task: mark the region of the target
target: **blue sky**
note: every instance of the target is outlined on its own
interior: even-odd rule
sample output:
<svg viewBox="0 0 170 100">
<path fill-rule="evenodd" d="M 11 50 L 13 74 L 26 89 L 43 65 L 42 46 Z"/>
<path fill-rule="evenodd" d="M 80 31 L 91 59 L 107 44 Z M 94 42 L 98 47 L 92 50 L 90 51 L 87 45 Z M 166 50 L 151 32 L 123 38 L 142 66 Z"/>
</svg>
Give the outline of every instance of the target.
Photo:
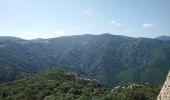
<svg viewBox="0 0 170 100">
<path fill-rule="evenodd" d="M 116 35 L 122 35 L 134 37 L 147 37 L 152 38 L 163 35 L 170 35 L 170 0 L 0 0 L 0 36 L 13 36 L 20 37 L 25 39 L 42 38 L 47 38 L 63 36 L 71 35 L 90 34 L 95 34 L 110 33 Z"/>
</svg>

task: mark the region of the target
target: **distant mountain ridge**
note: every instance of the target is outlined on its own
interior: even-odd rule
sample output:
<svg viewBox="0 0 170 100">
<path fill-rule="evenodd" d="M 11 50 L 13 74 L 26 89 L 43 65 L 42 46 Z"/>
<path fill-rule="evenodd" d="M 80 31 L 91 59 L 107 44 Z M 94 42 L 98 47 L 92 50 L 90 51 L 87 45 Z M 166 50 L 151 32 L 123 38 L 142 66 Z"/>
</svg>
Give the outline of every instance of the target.
<svg viewBox="0 0 170 100">
<path fill-rule="evenodd" d="M 138 38 L 134 38 L 122 36 L 118 36 L 109 34 L 103 34 L 101 35 L 86 35 L 68 36 L 48 39 L 28 40 L 20 39 L 16 38 L 12 39 L 1 37 L 0 38 L 0 81 L 2 82 L 21 78 L 27 76 L 31 74 L 50 69 L 65 68 L 86 76 L 89 78 L 97 79 L 108 87 L 112 87 L 118 85 L 122 85 L 127 83 L 138 82 L 147 82 L 153 84 L 162 84 L 170 67 L 170 42 L 157 40 L 158 39 Z"/>
<path fill-rule="evenodd" d="M 170 36 L 159 36 L 161 37 L 157 37 L 156 39 L 166 41 L 170 41 Z"/>
</svg>

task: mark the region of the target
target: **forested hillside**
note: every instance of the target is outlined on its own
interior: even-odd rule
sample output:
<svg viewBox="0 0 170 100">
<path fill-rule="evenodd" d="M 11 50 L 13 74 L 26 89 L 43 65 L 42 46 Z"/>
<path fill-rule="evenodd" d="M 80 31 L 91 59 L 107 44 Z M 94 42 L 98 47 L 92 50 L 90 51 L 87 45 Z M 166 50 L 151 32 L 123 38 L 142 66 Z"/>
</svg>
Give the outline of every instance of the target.
<svg viewBox="0 0 170 100">
<path fill-rule="evenodd" d="M 155 100 L 157 96 L 160 89 L 158 87 L 147 85 L 149 84 L 131 84 L 124 86 L 119 86 L 112 89 L 112 91 L 107 90 L 103 88 L 101 84 L 97 81 L 88 79 L 77 74 L 72 72 L 68 72 L 61 70 L 59 71 L 50 71 L 41 73 L 25 78 L 24 79 L 6 83 L 4 84 L 0 84 L 0 100 Z"/>
<path fill-rule="evenodd" d="M 50 69 L 62 68 L 71 70 L 85 76 L 89 78 L 96 79 L 106 86 L 111 88 L 111 87 L 124 84 L 136 82 L 148 83 L 157 85 L 163 83 L 170 67 L 170 41 L 161 41 L 156 39 L 140 38 L 134 38 L 122 36 L 117 36 L 106 33 L 101 35 L 82 35 L 61 37 L 48 39 L 24 40 L 19 38 L 11 37 L 0 37 L 0 81 L 3 82 L 17 79 L 31 75 L 31 74 Z"/>
</svg>

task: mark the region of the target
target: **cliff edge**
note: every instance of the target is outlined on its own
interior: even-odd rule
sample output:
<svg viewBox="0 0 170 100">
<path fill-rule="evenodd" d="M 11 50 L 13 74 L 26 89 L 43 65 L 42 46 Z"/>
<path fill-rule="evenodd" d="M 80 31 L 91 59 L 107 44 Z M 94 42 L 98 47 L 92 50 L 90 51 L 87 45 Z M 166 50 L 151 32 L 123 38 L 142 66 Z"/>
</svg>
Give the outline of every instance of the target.
<svg viewBox="0 0 170 100">
<path fill-rule="evenodd" d="M 157 100 L 170 100 L 170 72 L 169 72 L 165 82 L 157 98 Z"/>
</svg>

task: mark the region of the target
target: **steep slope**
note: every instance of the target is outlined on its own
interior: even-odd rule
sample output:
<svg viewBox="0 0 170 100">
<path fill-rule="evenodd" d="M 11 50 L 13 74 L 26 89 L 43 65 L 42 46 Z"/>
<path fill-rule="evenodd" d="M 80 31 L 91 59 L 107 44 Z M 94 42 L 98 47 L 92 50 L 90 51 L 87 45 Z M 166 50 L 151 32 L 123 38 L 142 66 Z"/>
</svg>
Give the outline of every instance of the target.
<svg viewBox="0 0 170 100">
<path fill-rule="evenodd" d="M 59 71 L 50 71 L 41 73 L 19 80 L 16 81 L 3 84 L 0 84 L 0 100 L 155 100 L 158 93 L 159 88 L 158 90 L 156 87 L 150 86 L 146 84 L 136 84 L 128 85 L 121 87 L 115 87 L 111 92 L 107 90 L 102 88 L 102 85 L 95 80 L 91 80 L 84 77 L 82 77 L 74 73 L 61 70 Z"/>
<path fill-rule="evenodd" d="M 170 71 L 169 74 L 168 74 L 165 82 L 160 92 L 158 98 L 157 96 L 157 100 L 170 100 Z"/>
<path fill-rule="evenodd" d="M 16 41 L 6 41 L 0 42 L 1 47 L 0 50 L 0 72 L 1 70 L 0 80 L 4 81 L 16 79 L 27 76 L 30 74 L 49 69 L 58 68 L 64 68 L 69 69 L 76 72 L 84 75 L 88 77 L 97 79 L 101 82 L 109 87 L 134 82 L 146 82 L 154 84 L 158 84 L 162 83 L 166 76 L 170 67 L 170 42 L 166 41 L 160 41 L 155 39 L 139 38 L 133 38 L 121 36 L 117 36 L 109 34 L 103 34 L 101 35 L 89 35 L 71 36 L 48 39 L 31 40 L 29 41 L 20 39 Z"/>
</svg>

